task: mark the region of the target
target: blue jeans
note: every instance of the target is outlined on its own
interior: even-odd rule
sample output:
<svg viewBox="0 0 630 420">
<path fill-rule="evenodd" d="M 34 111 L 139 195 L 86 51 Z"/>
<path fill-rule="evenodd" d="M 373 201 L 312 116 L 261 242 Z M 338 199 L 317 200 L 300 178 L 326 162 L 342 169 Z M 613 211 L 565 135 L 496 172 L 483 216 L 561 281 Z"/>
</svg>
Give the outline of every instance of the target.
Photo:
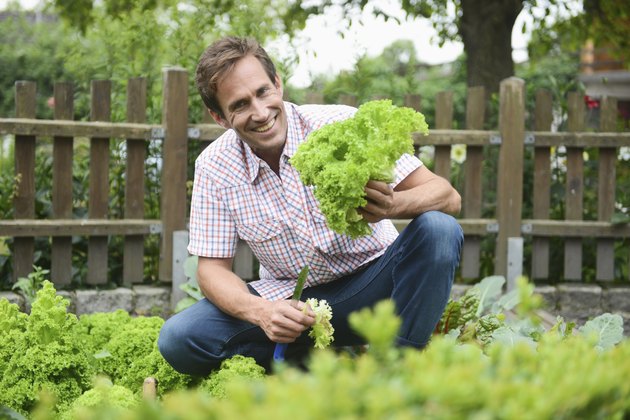
<svg viewBox="0 0 630 420">
<path fill-rule="evenodd" d="M 349 314 L 365 307 L 370 307 L 382 299 L 393 298 L 402 323 L 397 340 L 398 345 L 421 348 L 427 344 L 448 300 L 456 269 L 459 263 L 463 234 L 460 226 L 454 218 L 443 213 L 434 211 L 424 213 L 412 220 L 382 256 L 354 273 L 329 283 L 308 288 L 303 291 L 302 300 L 309 298 L 326 299 L 331 306 L 333 314 L 332 323 L 335 330 L 333 346 L 345 346 L 363 344 L 363 340 L 352 331 L 347 321 Z M 275 345 L 258 326 L 232 317 L 224 313 L 208 300 L 204 299 L 168 319 L 163 326 L 158 341 L 159 349 L 163 356 L 177 371 L 193 375 L 206 375 L 220 366 L 221 361 L 237 354 L 253 357 L 262 367 L 270 368 Z M 285 357 L 289 360 L 297 360 L 305 356 L 312 347 L 312 342 L 306 331 L 293 343 L 289 344 Z"/>
</svg>

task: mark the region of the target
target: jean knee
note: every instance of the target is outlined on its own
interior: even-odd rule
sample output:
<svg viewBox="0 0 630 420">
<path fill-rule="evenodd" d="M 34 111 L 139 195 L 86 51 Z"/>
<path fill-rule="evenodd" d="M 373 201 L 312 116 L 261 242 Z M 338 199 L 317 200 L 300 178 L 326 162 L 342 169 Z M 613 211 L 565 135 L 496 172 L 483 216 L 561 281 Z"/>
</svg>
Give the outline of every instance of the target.
<svg viewBox="0 0 630 420">
<path fill-rule="evenodd" d="M 440 256 L 450 260 L 455 259 L 458 261 L 464 237 L 462 228 L 454 217 L 438 211 L 431 211 L 422 214 L 413 219 L 410 226 L 415 232 L 435 253 L 436 258 Z"/>
<path fill-rule="evenodd" d="M 158 349 L 166 361 L 173 365 L 177 358 L 177 356 L 181 351 L 180 346 L 185 340 L 182 336 L 180 329 L 173 325 L 172 318 L 164 323 L 160 331 L 157 343 Z"/>
</svg>

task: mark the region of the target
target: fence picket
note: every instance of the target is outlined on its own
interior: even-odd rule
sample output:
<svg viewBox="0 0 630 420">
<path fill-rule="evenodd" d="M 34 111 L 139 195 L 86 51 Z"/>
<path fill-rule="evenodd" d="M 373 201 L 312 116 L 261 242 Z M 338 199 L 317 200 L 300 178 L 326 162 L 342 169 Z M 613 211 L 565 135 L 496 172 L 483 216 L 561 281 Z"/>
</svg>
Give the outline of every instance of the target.
<svg viewBox="0 0 630 420">
<path fill-rule="evenodd" d="M 598 220 L 603 221 L 610 221 L 614 211 L 615 198 L 616 166 L 617 153 L 616 148 L 599 148 L 598 171 Z M 610 239 L 599 239 L 597 242 L 596 279 L 610 281 L 614 279 L 614 240 Z M 617 108 L 617 99 L 606 97 L 601 100 L 600 130 L 606 132 L 612 132 L 616 131 Z"/>
<path fill-rule="evenodd" d="M 107 219 L 108 215 L 109 195 L 109 138 L 90 138 L 90 171 L 88 217 L 92 219 Z M 88 284 L 97 285 L 107 283 L 108 271 L 108 236 L 89 236 L 88 241 L 88 268 L 86 280 Z M 111 121 L 111 80 L 99 80 L 91 82 L 91 121 Z"/>
<path fill-rule="evenodd" d="M 125 142 L 127 152 L 125 174 L 125 219 L 144 219 L 144 214 L 145 181 L 144 174 L 146 155 L 146 143 L 141 139 L 129 139 Z M 123 274 L 122 282 L 126 286 L 144 281 L 144 235 L 127 235 L 124 239 Z M 127 89 L 127 100 L 126 121 L 132 123 L 146 123 L 146 96 L 147 86 L 145 78 L 133 78 L 128 80 Z"/>
<path fill-rule="evenodd" d="M 14 218 L 19 219 L 34 219 L 35 215 L 35 156 L 36 136 L 15 135 L 15 174 L 17 178 L 14 201 Z M 32 270 L 34 254 L 34 238 L 14 238 L 14 261 L 13 280 L 27 276 Z M 35 118 L 36 110 L 36 83 L 28 81 L 18 81 L 15 85 L 15 105 L 17 118 Z"/>
<path fill-rule="evenodd" d="M 160 253 L 159 280 L 168 282 L 172 281 L 173 241 L 173 232 L 186 229 L 187 200 L 185 187 L 187 175 L 188 111 L 188 77 L 186 69 L 174 67 L 165 69 L 163 75 L 164 80 L 163 101 L 163 121 L 165 132 L 162 151 L 163 155 L 162 177 L 161 216 L 163 223 Z"/>
<path fill-rule="evenodd" d="M 482 192 L 483 146 L 466 145 L 466 159 L 464 165 L 464 174 L 463 214 L 466 218 L 475 219 L 481 218 Z M 481 87 L 469 87 L 467 94 L 466 117 L 466 130 L 481 130 L 484 124 L 485 116 L 485 89 Z M 461 274 L 464 279 L 479 278 L 480 264 L 481 236 L 469 236 L 464 243 L 462 251 Z"/>
<path fill-rule="evenodd" d="M 453 93 L 449 91 L 447 92 L 439 92 L 436 97 L 435 114 L 435 129 L 448 129 L 452 128 L 453 120 Z M 435 146 L 434 161 L 434 172 L 438 175 L 450 181 L 450 163 L 451 145 L 446 146 Z"/>
<path fill-rule="evenodd" d="M 507 264 L 508 238 L 521 236 L 523 181 L 524 133 L 524 80 L 514 77 L 502 81 L 500 85 L 500 102 L 499 127 L 501 138 L 501 146 L 499 157 L 497 188 L 497 218 L 499 229 L 495 251 L 495 274 L 507 276 Z M 511 288 L 510 283 L 507 288 Z"/>
<path fill-rule="evenodd" d="M 72 186 L 73 148 L 73 137 L 66 137 L 54 136 L 53 141 L 53 181 L 52 202 L 54 219 L 72 219 Z M 52 241 L 51 262 L 51 280 L 58 285 L 65 285 L 70 283 L 72 279 L 72 236 L 65 237 L 53 237 Z M 54 117 L 58 120 L 72 120 L 74 112 L 73 101 L 73 85 L 68 82 L 59 82 L 54 84 Z"/>
<path fill-rule="evenodd" d="M 550 161 L 551 149 L 548 145 L 541 147 L 535 147 L 534 154 L 533 195 L 533 215 L 534 219 L 549 219 L 550 213 L 551 163 Z M 533 279 L 548 278 L 549 274 L 549 239 L 541 237 L 534 237 L 532 241 L 532 270 L 531 275 Z M 553 118 L 552 101 L 552 96 L 550 91 L 541 89 L 536 92 L 535 115 L 535 131 L 550 131 Z"/>
<path fill-rule="evenodd" d="M 565 199 L 566 207 L 565 220 L 582 220 L 583 216 L 583 188 L 584 184 L 583 179 L 584 170 L 583 153 L 584 149 L 581 147 L 567 147 L 567 165 Z M 564 253 L 564 276 L 565 280 L 581 280 L 582 276 L 582 240 L 567 238 L 565 242 Z M 576 92 L 570 92 L 568 96 L 568 131 L 582 131 L 583 127 L 584 113 L 584 102 L 582 96 Z"/>
</svg>

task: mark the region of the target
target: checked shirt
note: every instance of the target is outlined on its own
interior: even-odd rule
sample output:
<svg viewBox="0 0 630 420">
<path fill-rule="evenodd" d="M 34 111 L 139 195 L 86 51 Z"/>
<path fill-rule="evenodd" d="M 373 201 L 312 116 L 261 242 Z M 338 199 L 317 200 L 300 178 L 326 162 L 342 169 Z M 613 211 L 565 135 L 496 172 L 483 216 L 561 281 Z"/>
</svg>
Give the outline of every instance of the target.
<svg viewBox="0 0 630 420">
<path fill-rule="evenodd" d="M 264 299 L 273 300 L 290 298 L 296 283 L 298 274 L 306 264 L 310 268 L 305 287 L 329 282 L 353 272 L 363 265 L 382 255 L 398 234 L 391 221 L 385 220 L 371 225 L 374 231 L 371 235 L 353 240 L 328 229 L 311 187 L 302 185 L 298 173 L 288 161 L 310 132 L 326 124 L 351 117 L 357 109 L 341 105 L 298 105 L 284 102 L 288 125 L 287 139 L 280 163 L 279 176 L 242 141 L 233 130 L 228 130 L 202 152 L 196 160 L 193 192 L 190 217 L 190 239 L 188 250 L 192 255 L 214 258 L 234 258 L 238 238 L 246 241 L 260 262 L 259 279 L 249 283 Z M 410 155 L 404 155 L 396 163 L 394 186 L 422 164 L 418 159 Z"/>
</svg>

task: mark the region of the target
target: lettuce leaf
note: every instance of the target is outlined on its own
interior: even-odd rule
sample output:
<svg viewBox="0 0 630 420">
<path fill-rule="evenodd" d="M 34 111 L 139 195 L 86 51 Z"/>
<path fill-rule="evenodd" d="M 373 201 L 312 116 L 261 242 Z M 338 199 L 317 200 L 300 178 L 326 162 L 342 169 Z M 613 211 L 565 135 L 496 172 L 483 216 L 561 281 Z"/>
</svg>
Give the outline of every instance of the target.
<svg viewBox="0 0 630 420">
<path fill-rule="evenodd" d="M 300 145 L 291 162 L 300 174 L 301 180 L 305 185 L 314 186 L 314 194 L 326 219 L 328 227 L 335 232 L 355 238 L 371 234 L 371 228 L 356 209 L 367 204 L 364 188 L 369 180 L 393 182 L 395 163 L 404 153 L 413 154 L 414 150 L 411 135 L 414 132 L 428 133 L 428 127 L 422 114 L 411 109 L 394 106 L 389 99 L 364 103 L 352 118 L 332 123 L 311 132 L 306 141 Z"/>
</svg>

